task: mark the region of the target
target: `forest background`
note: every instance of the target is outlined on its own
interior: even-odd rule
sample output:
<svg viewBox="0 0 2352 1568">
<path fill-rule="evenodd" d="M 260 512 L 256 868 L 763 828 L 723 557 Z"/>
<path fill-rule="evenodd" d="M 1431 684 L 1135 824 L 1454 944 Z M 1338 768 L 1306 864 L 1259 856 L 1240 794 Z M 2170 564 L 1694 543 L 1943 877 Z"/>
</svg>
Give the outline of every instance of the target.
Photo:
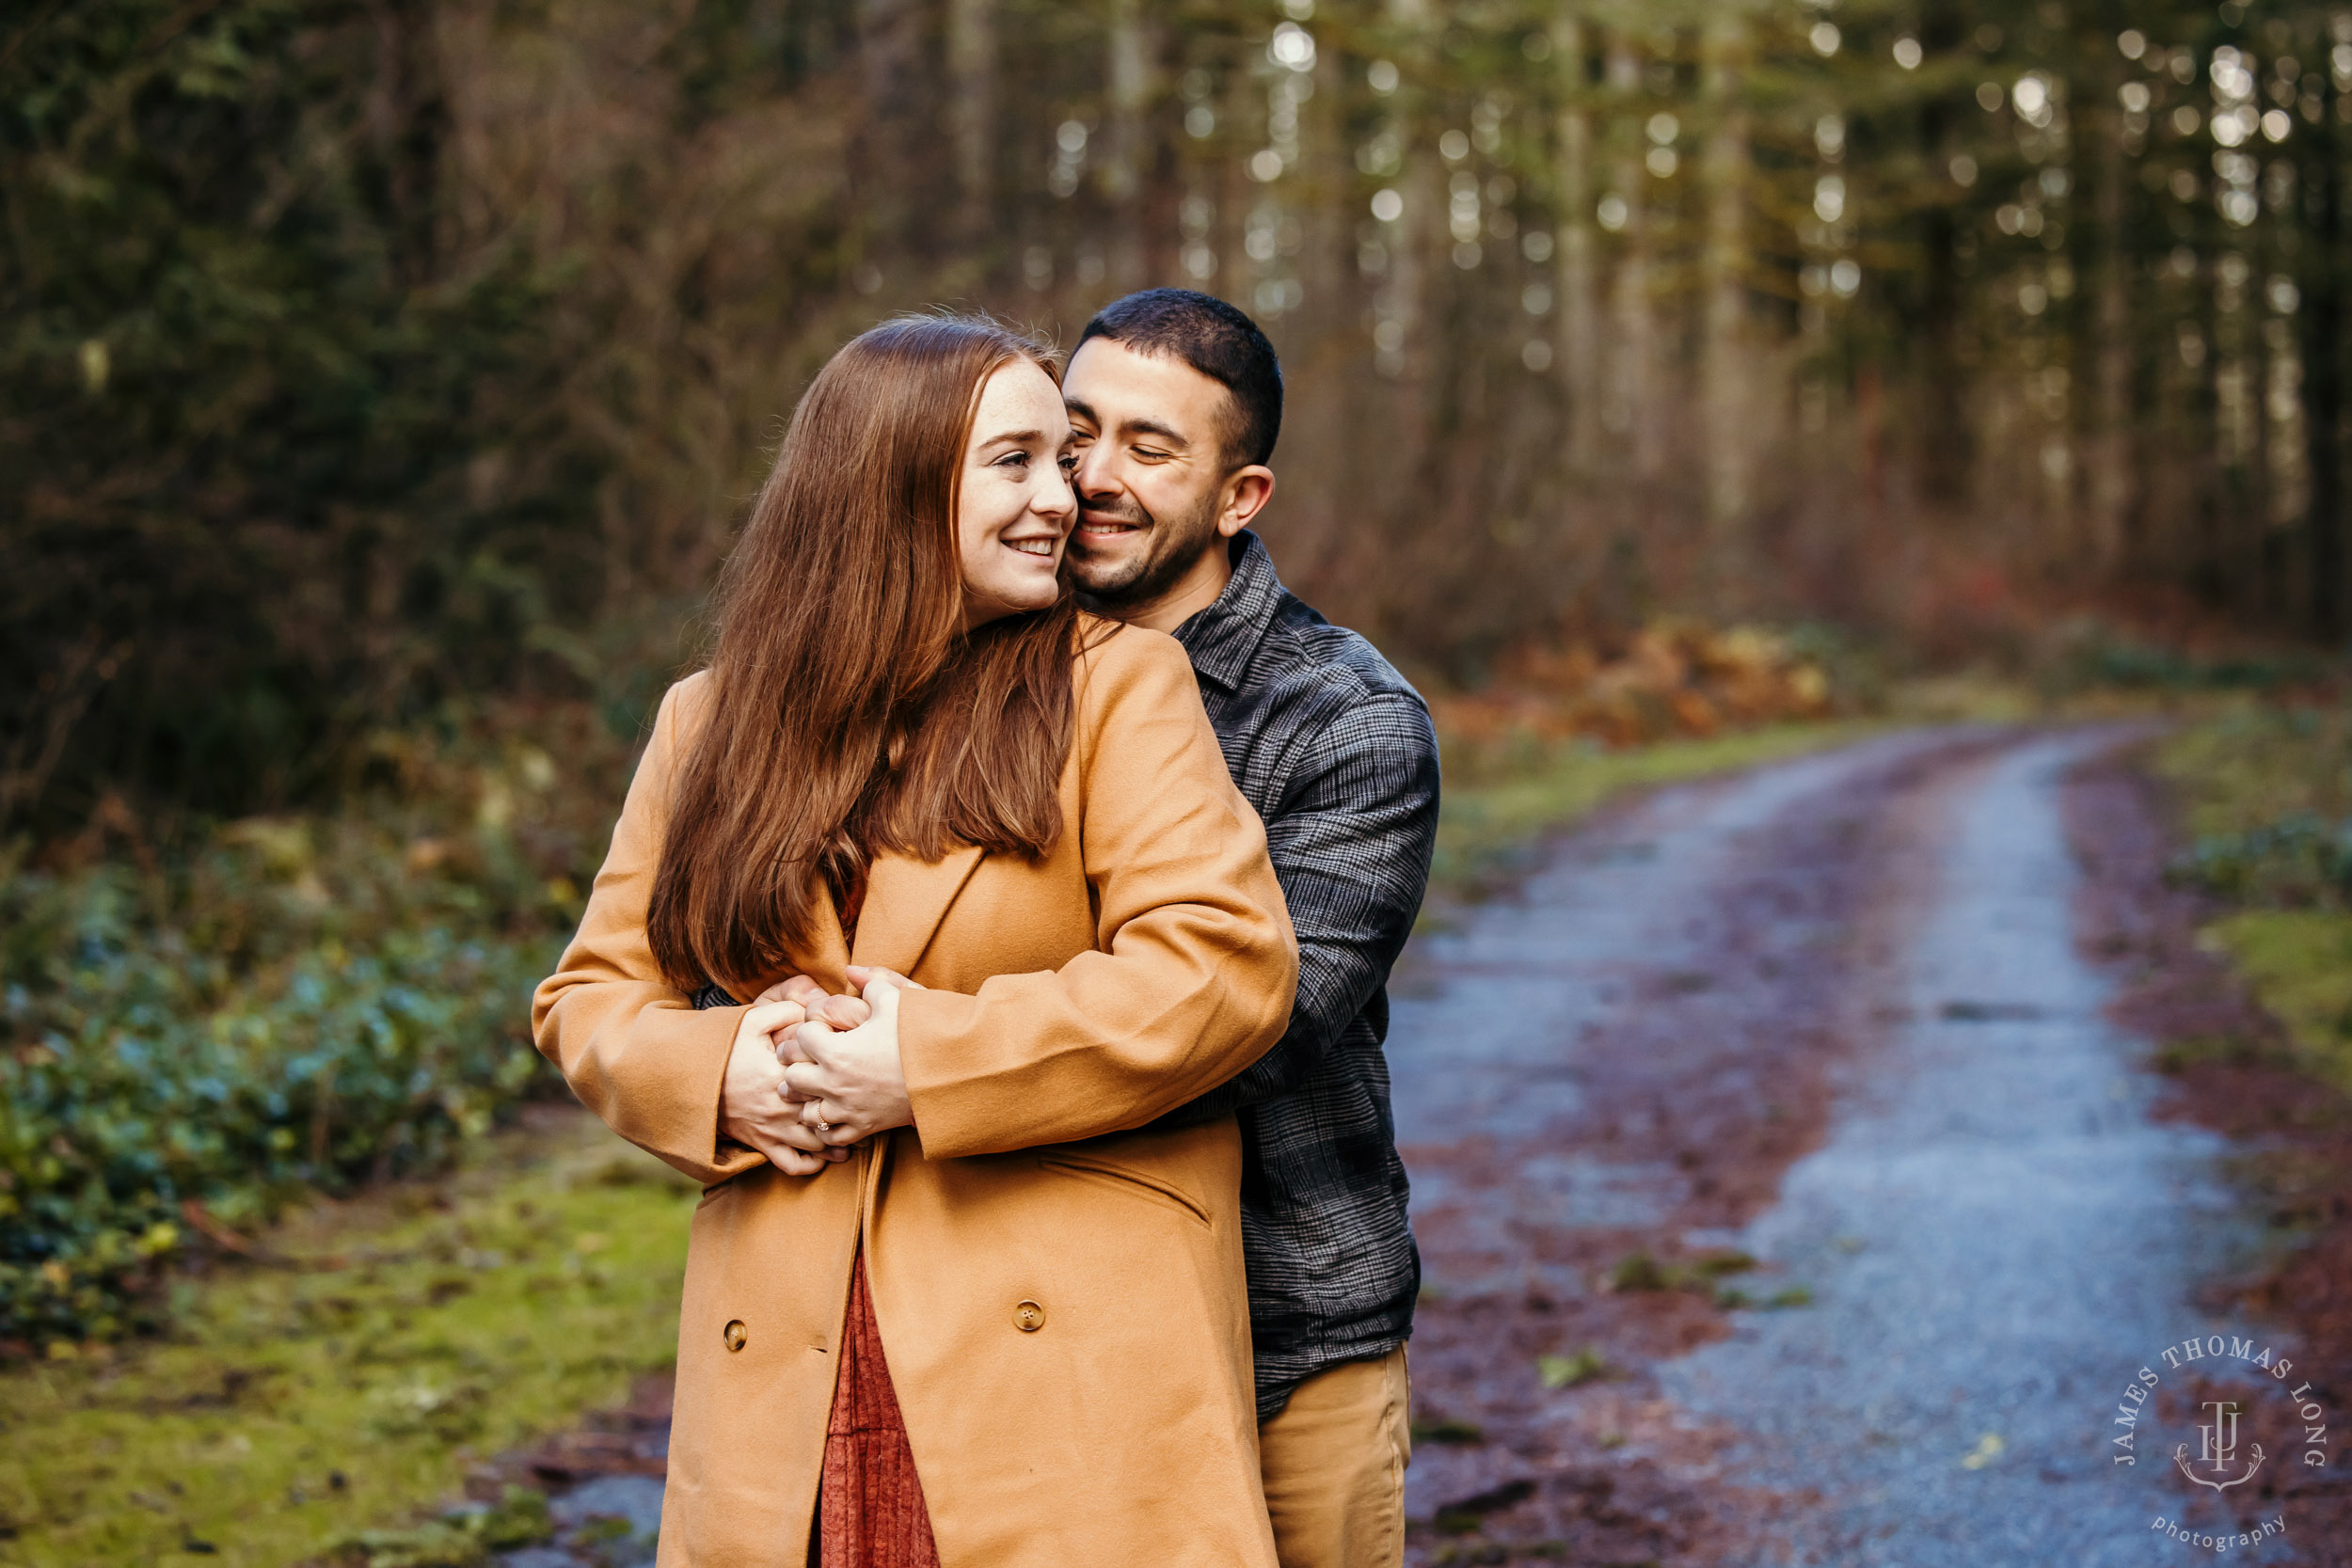
<svg viewBox="0 0 2352 1568">
<path fill-rule="evenodd" d="M 521 1000 L 577 916 L 652 700 L 698 651 L 700 601 L 801 386 L 842 340 L 893 310 L 987 308 L 1064 342 L 1106 298 L 1154 282 L 1210 288 L 1255 312 L 1282 352 L 1291 396 L 1270 540 L 1287 579 L 1336 619 L 1363 628 L 1440 699 L 1455 847 L 1535 820 L 1457 809 L 1484 766 L 1581 734 L 1613 743 L 1864 702 L 1876 671 L 1983 664 L 2198 683 L 2319 669 L 2344 634 L 2344 177 L 2352 138 L 2352 11 L 2313 5 L 1901 4 L 1134 0 L 46 0 L 0 21 L 0 1354 L 68 1357 L 171 1317 L 176 1266 L 239 1250 L 293 1198 L 423 1169 L 558 1085 L 520 1039 Z M 2294 901 L 2338 901 L 2352 874 L 2332 737 L 2306 747 L 2328 787 L 2210 863 L 2295 862 Z"/>
<path fill-rule="evenodd" d="M 232 817 L 331 797 L 382 770 L 385 736 L 506 701 L 596 700 L 625 734 L 694 646 L 682 635 L 801 385 L 843 338 L 893 309 L 986 307 L 1064 341 L 1107 297 L 1152 282 L 1210 287 L 1257 313 L 1282 351 L 1292 393 L 1275 536 L 1288 579 L 1425 676 L 1475 684 L 1515 645 L 1615 644 L 1661 613 L 1833 625 L 1932 657 L 2020 652 L 2084 610 L 2119 625 L 2334 639 L 2344 622 L 2344 158 L 2352 135 L 2352 11 L 2315 5 L 885 0 L 58 0 L 22 7 L 0 38 L 0 822 L 42 837 L 160 805 Z"/>
</svg>

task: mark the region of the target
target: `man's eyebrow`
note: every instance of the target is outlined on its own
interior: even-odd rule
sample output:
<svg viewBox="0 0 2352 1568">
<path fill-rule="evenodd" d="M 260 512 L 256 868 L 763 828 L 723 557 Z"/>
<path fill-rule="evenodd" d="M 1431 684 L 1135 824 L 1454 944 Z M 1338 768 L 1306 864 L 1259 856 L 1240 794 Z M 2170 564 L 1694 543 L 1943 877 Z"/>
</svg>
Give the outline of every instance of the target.
<svg viewBox="0 0 2352 1568">
<path fill-rule="evenodd" d="M 1177 447 L 1188 449 L 1191 444 L 1189 438 L 1167 424 L 1148 419 L 1132 419 L 1122 422 L 1119 432 L 1121 436 L 1155 436 Z"/>
</svg>

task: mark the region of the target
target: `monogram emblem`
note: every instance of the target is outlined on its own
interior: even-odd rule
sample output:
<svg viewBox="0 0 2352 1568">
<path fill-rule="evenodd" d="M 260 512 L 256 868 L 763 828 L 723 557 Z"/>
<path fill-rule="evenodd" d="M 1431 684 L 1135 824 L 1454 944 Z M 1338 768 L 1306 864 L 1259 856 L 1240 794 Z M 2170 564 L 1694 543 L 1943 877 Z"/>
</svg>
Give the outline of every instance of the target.
<svg viewBox="0 0 2352 1568">
<path fill-rule="evenodd" d="M 2265 1457 L 2260 1444 L 2250 1445 L 2251 1459 L 2241 1474 L 2222 1479 L 2237 1459 L 2240 1408 L 2233 1401 L 2208 1402 L 2203 1407 L 2214 1418 L 2199 1425 L 2201 1452 L 2193 1468 L 2185 1442 L 2176 1448 L 2175 1461 L 2182 1473 L 2195 1484 L 2220 1491 L 2245 1483 L 2260 1469 Z M 2212 1472 L 2211 1476 L 2198 1474 L 2199 1466 Z"/>
</svg>

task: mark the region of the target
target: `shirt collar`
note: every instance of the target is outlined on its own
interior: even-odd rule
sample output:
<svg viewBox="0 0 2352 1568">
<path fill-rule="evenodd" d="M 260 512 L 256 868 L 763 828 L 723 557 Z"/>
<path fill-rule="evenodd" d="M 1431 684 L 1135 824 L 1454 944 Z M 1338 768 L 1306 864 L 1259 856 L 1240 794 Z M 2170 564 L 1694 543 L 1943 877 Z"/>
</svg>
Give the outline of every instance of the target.
<svg viewBox="0 0 2352 1568">
<path fill-rule="evenodd" d="M 1243 530 L 1229 545 L 1233 574 L 1216 600 L 1184 622 L 1173 633 L 1185 649 L 1197 672 L 1230 690 L 1237 688 L 1257 647 L 1268 628 L 1285 593 L 1263 541 L 1252 531 Z"/>
</svg>

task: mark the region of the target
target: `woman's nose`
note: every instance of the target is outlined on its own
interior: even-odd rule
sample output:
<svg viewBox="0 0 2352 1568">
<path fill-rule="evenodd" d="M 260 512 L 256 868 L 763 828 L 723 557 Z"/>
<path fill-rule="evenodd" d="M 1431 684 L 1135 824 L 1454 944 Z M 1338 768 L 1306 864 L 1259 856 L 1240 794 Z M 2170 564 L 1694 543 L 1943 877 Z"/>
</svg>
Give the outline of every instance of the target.
<svg viewBox="0 0 2352 1568">
<path fill-rule="evenodd" d="M 1042 516 L 1065 518 L 1075 515 L 1078 503 L 1071 475 L 1057 465 L 1050 479 L 1039 487 L 1033 509 Z"/>
</svg>

